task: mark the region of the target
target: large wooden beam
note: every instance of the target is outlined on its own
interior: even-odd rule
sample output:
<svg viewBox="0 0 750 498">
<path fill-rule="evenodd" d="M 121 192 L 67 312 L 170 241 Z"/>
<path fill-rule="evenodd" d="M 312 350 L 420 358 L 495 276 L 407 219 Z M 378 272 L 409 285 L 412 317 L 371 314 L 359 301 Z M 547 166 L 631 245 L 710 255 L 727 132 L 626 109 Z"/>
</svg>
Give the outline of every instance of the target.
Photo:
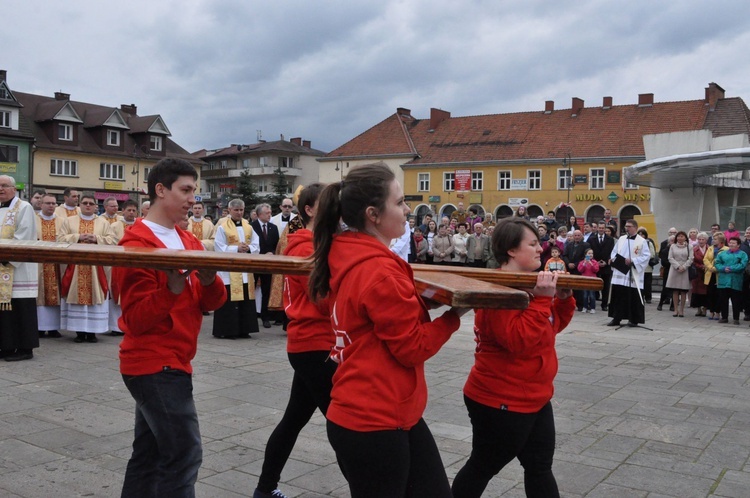
<svg viewBox="0 0 750 498">
<path fill-rule="evenodd" d="M 167 249 L 42 242 L 0 240 L 0 261 L 73 264 L 163 269 L 206 269 L 210 270 L 261 273 L 308 274 L 311 268 L 309 260 L 297 257 Z M 415 279 L 417 289 L 424 298 L 450 306 L 480 308 L 525 308 L 528 304 L 528 296 L 526 292 L 498 285 L 482 282 L 450 273 L 438 273 L 416 272 Z"/>
</svg>

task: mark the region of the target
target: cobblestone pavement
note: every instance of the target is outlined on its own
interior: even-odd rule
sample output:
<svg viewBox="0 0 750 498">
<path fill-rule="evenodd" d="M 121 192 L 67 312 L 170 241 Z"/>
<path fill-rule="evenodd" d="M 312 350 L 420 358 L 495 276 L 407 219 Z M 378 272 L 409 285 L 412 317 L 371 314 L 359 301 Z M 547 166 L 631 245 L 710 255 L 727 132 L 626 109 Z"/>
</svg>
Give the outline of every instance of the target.
<svg viewBox="0 0 750 498">
<path fill-rule="evenodd" d="M 578 314 L 558 339 L 560 365 L 554 401 L 558 437 L 554 469 L 563 497 L 750 497 L 750 329 L 747 321 L 736 327 L 694 317 L 676 318 L 647 304 L 648 330 L 605 327 L 606 313 Z M 118 496 L 132 440 L 134 403 L 118 374 L 117 348 L 120 338 L 105 336 L 96 344 L 73 344 L 73 334 L 65 331 L 63 339 L 44 339 L 33 360 L 14 363 L 0 362 L 0 497 Z M 204 459 L 197 488 L 200 497 L 235 497 L 251 495 L 261 467 L 264 445 L 286 405 L 291 374 L 285 351 L 285 336 L 278 326 L 264 330 L 249 340 L 223 341 L 210 336 L 212 317 L 206 317 L 195 362 L 194 386 L 204 444 Z M 472 313 L 464 317 L 462 327 L 427 366 L 430 401 L 425 417 L 437 440 L 451 480 L 471 451 L 471 429 L 460 391 L 473 361 Z M 282 477 L 281 489 L 290 497 L 349 496 L 326 438 L 323 417 L 317 414 L 302 433 Z M 524 497 L 521 468 L 515 461 L 493 479 L 484 496 Z"/>
</svg>

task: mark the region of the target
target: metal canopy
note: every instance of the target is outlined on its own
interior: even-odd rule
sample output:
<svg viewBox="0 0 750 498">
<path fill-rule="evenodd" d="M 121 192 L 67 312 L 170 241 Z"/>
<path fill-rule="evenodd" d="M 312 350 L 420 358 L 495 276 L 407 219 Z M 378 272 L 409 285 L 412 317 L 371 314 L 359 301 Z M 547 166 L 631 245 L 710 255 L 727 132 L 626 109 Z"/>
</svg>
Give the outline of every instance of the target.
<svg viewBox="0 0 750 498">
<path fill-rule="evenodd" d="M 717 187 L 742 188 L 750 188 L 750 180 L 744 180 L 733 176 L 726 176 L 721 174 L 750 170 L 750 148 L 732 149 L 677 155 L 644 161 L 624 169 L 624 175 L 627 182 L 634 184 L 662 189 L 687 188 L 712 186 Z"/>
</svg>

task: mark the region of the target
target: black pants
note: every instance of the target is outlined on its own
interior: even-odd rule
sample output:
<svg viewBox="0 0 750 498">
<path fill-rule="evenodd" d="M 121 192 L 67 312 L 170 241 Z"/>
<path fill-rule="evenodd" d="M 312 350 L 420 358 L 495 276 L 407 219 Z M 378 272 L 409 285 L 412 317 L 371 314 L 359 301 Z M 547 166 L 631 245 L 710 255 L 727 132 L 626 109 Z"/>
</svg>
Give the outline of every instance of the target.
<svg viewBox="0 0 750 498">
<path fill-rule="evenodd" d="M 729 288 L 718 288 L 719 305 L 722 319 L 728 319 L 729 305 L 730 298 L 732 303 L 733 320 L 739 320 L 741 308 L 742 296 L 742 291 Z"/>
<path fill-rule="evenodd" d="M 673 290 L 667 287 L 666 285 L 670 269 L 669 265 L 663 266 L 664 270 L 663 275 L 662 286 L 662 292 L 661 290 L 659 305 L 662 305 L 666 303 L 670 303 L 672 298 L 672 294 Z"/>
<path fill-rule="evenodd" d="M 259 274 L 258 277 L 260 281 L 261 293 L 262 293 L 260 317 L 262 321 L 269 321 L 273 319 L 272 313 L 268 310 L 268 305 L 271 291 L 272 279 L 272 274 Z"/>
<path fill-rule="evenodd" d="M 410 497 L 451 498 L 451 491 L 439 452 L 432 435 L 423 419 L 409 430 L 391 430 L 368 432 L 359 432 L 350 430 L 328 421 L 327 426 L 328 437 L 348 481 L 352 498 L 393 498 Z"/>
<path fill-rule="evenodd" d="M 552 467 L 555 445 L 555 431 L 553 409 L 549 402 L 537 413 L 519 413 L 486 406 L 464 396 L 472 426 L 472 451 L 469 459 L 457 475 L 453 483 L 452 490 L 454 498 L 480 497 L 491 479 L 506 465 L 516 457 L 524 469 L 524 484 L 527 497 L 550 498 L 559 497 L 558 487 L 552 471 Z"/>
<path fill-rule="evenodd" d="M 645 272 L 644 275 L 644 282 L 643 297 L 646 302 L 652 301 L 652 290 L 653 272 Z"/>
<path fill-rule="evenodd" d="M 338 364 L 329 359 L 329 351 L 311 351 L 300 353 L 289 353 L 288 357 L 294 371 L 289 401 L 282 419 L 272 433 L 267 442 L 262 470 L 257 487 L 261 492 L 270 493 L 277 488 L 281 473 L 292 451 L 301 430 L 309 421 L 317 408 L 325 415 L 330 403 L 330 393 L 332 386 L 332 378 Z"/>
<path fill-rule="evenodd" d="M 604 266 L 598 273 L 598 277 L 602 279 L 603 283 L 603 287 L 601 293 L 601 305 L 603 309 L 608 307 L 610 286 L 612 271 L 609 266 Z"/>
</svg>

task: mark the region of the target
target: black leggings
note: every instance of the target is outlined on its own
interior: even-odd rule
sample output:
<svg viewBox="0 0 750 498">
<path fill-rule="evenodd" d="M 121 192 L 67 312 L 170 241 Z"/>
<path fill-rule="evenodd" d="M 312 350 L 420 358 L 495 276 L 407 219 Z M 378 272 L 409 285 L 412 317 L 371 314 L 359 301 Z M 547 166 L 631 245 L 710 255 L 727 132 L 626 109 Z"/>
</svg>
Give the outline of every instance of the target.
<svg viewBox="0 0 750 498">
<path fill-rule="evenodd" d="M 301 430 L 308 422 L 317 408 L 325 415 L 329 406 L 333 375 L 338 364 L 328 359 L 330 351 L 312 351 L 301 353 L 288 353 L 289 360 L 295 372 L 293 378 L 289 401 L 283 417 L 271 435 L 266 446 L 264 461 L 257 489 L 266 493 L 270 493 L 277 488 L 281 473 L 292 451 Z"/>
<path fill-rule="evenodd" d="M 369 432 L 351 431 L 328 420 L 327 425 L 328 437 L 348 481 L 352 498 L 394 498 L 409 497 L 452 498 L 450 487 L 436 443 L 425 421 L 421 419 L 411 430 L 389 430 Z"/>
<path fill-rule="evenodd" d="M 517 413 L 490 407 L 476 402 L 464 396 L 472 425 L 472 451 L 469 459 L 457 475 L 453 483 L 452 489 L 454 498 L 480 497 L 491 479 L 506 465 L 517 456 L 524 470 L 524 484 L 527 497 L 551 498 L 559 497 L 558 487 L 552 471 L 552 464 L 555 446 L 555 430 L 552 406 L 549 401 L 538 413 Z"/>
</svg>

